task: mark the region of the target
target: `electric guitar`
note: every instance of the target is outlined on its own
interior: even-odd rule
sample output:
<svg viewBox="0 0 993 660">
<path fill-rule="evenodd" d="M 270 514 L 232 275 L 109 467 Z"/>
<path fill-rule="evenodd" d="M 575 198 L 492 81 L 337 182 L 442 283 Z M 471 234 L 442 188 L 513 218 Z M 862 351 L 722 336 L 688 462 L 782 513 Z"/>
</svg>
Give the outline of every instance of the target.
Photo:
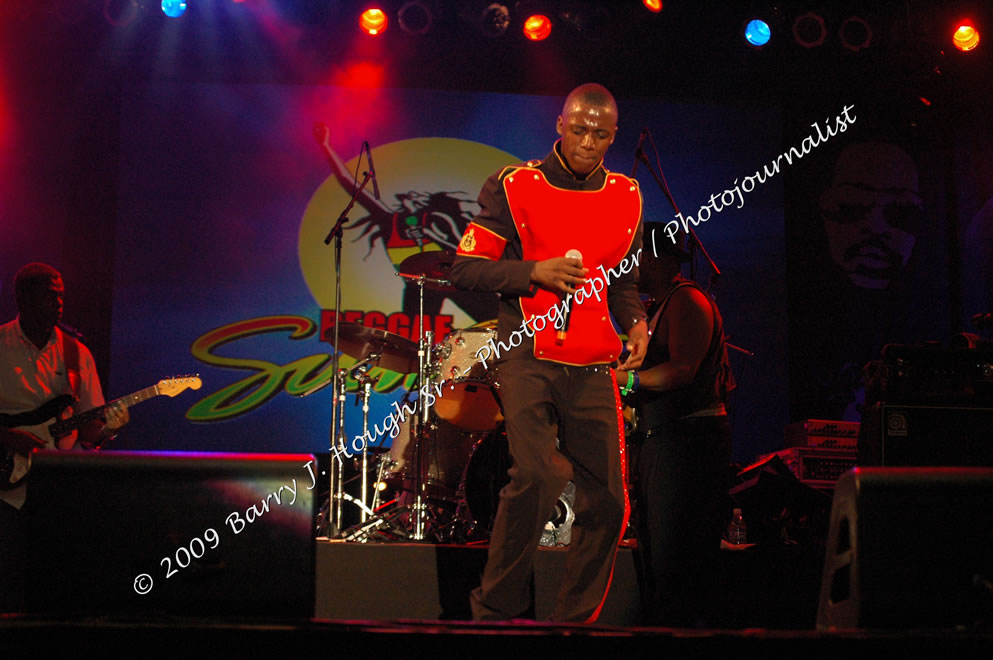
<svg viewBox="0 0 993 660">
<path fill-rule="evenodd" d="M 57 448 L 56 441 L 92 420 L 102 418 L 106 408 L 121 401 L 128 407 L 160 395 L 174 397 L 187 389 L 199 390 L 203 382 L 197 376 L 180 376 L 161 380 L 156 384 L 110 402 L 104 405 L 81 413 L 64 420 L 59 419 L 63 411 L 76 400 L 69 394 L 59 395 L 32 411 L 18 414 L 0 414 L 0 427 L 26 431 L 45 441 L 47 448 Z M 31 457 L 17 452 L 4 450 L 0 465 L 0 490 L 9 490 L 18 486 L 30 471 Z"/>
</svg>

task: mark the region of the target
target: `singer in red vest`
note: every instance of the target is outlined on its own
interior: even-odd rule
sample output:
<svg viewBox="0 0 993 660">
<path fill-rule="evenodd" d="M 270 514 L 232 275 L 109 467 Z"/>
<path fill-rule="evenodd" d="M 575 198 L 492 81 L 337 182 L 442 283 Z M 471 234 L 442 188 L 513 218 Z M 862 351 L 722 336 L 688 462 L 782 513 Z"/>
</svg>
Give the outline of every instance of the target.
<svg viewBox="0 0 993 660">
<path fill-rule="evenodd" d="M 643 361 L 648 340 L 645 312 L 637 291 L 637 267 L 641 246 L 641 197 L 636 180 L 605 170 L 602 161 L 617 132 L 617 105 L 608 89 L 589 82 L 569 93 L 555 127 L 560 137 L 546 159 L 504 169 L 487 180 L 478 198 L 481 209 L 463 235 L 450 275 L 457 288 L 499 293 L 498 342 L 477 357 L 498 370 L 507 437 L 513 461 L 509 484 L 502 490 L 480 588 L 472 592 L 472 613 L 477 620 L 527 618 L 532 609 L 533 560 L 543 529 L 568 481 L 576 483 L 575 515 L 564 576 L 552 617 L 556 621 L 595 622 L 609 588 L 617 546 L 626 527 L 628 514 L 622 420 L 617 384 L 610 366 L 622 357 L 623 347 L 610 316 L 629 337 L 624 368 L 633 369 Z"/>
</svg>

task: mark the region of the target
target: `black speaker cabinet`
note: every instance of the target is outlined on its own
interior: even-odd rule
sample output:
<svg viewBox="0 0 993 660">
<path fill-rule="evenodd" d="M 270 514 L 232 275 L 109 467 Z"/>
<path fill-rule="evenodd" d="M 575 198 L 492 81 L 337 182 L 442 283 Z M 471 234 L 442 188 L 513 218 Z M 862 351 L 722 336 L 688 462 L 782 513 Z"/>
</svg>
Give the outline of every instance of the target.
<svg viewBox="0 0 993 660">
<path fill-rule="evenodd" d="M 993 468 L 856 468 L 839 479 L 834 494 L 817 617 L 819 630 L 855 628 L 904 629 L 947 628 L 993 622 Z"/>
<path fill-rule="evenodd" d="M 877 403 L 867 410 L 862 421 L 858 446 L 858 464 L 865 466 L 982 466 L 993 467 L 993 408 L 953 406 L 900 405 L 884 403 Z"/>
<path fill-rule="evenodd" d="M 313 455 L 221 454 L 166 452 L 43 452 L 34 454 L 26 506 L 28 537 L 27 551 L 26 602 L 29 612 L 49 614 L 163 614 L 177 616 L 214 615 L 312 618 L 314 603 L 314 517 L 317 488 L 312 486 Z"/>
</svg>

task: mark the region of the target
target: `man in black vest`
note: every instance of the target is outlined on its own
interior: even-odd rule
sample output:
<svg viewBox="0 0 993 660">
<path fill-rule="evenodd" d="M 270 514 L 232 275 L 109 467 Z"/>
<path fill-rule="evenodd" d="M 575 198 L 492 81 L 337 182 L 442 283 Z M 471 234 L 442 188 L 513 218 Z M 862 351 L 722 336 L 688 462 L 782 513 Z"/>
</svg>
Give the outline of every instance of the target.
<svg viewBox="0 0 993 660">
<path fill-rule="evenodd" d="M 725 479 L 731 457 L 730 429 L 724 404 L 734 382 L 728 361 L 722 318 L 713 300 L 693 282 L 680 276 L 680 265 L 690 257 L 680 246 L 686 237 L 679 234 L 676 244 L 662 230 L 663 224 L 645 223 L 645 237 L 639 289 L 655 299 L 648 311 L 651 338 L 644 363 L 635 373 L 635 392 L 629 399 L 636 409 L 639 445 L 636 466 L 636 526 L 648 623 L 678 627 L 697 626 L 709 596 L 709 584 L 720 547 L 727 489 Z M 618 381 L 623 382 L 626 374 L 619 370 Z"/>
</svg>

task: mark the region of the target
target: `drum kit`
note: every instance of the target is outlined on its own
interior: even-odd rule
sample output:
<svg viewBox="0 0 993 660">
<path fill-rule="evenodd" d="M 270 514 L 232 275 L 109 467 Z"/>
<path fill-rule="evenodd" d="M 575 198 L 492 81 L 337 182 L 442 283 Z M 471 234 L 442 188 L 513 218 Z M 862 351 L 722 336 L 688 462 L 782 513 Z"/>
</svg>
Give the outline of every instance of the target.
<svg viewBox="0 0 993 660">
<path fill-rule="evenodd" d="M 401 414 L 393 431 L 390 449 L 377 449 L 368 442 L 346 444 L 344 429 L 346 370 L 340 370 L 336 386 L 336 428 L 332 430 L 332 455 L 350 457 L 339 463 L 337 488 L 333 485 L 318 519 L 318 534 L 345 541 L 469 542 L 487 539 L 495 515 L 501 489 L 509 480 L 507 471 L 511 465 L 500 403 L 500 383 L 497 368 L 486 368 L 475 356 L 497 334 L 494 322 L 452 331 L 435 344 L 433 332 L 418 326 L 417 341 L 380 329 L 344 322 L 338 324 L 338 350 L 358 359 L 349 374 L 359 384 L 355 405 L 362 404 L 362 438 L 375 438 L 375 432 L 369 433 L 369 398 L 376 379 L 368 373 L 376 366 L 401 373 L 416 373 L 416 380 L 397 410 Z M 454 291 L 447 274 L 455 257 L 448 251 L 419 252 L 401 262 L 397 275 L 418 285 L 420 316 L 423 320 L 424 290 Z M 565 490 L 541 540 L 544 545 L 567 545 L 573 516 L 574 489 Z M 341 464 L 350 461 L 359 471 L 348 482 L 360 481 L 358 498 L 344 491 L 346 480 Z M 359 522 L 346 528 L 343 505 L 347 501 L 359 508 Z M 392 489 L 397 497 L 381 506 L 382 495 Z M 440 396 L 423 396 L 428 391 Z"/>
</svg>

